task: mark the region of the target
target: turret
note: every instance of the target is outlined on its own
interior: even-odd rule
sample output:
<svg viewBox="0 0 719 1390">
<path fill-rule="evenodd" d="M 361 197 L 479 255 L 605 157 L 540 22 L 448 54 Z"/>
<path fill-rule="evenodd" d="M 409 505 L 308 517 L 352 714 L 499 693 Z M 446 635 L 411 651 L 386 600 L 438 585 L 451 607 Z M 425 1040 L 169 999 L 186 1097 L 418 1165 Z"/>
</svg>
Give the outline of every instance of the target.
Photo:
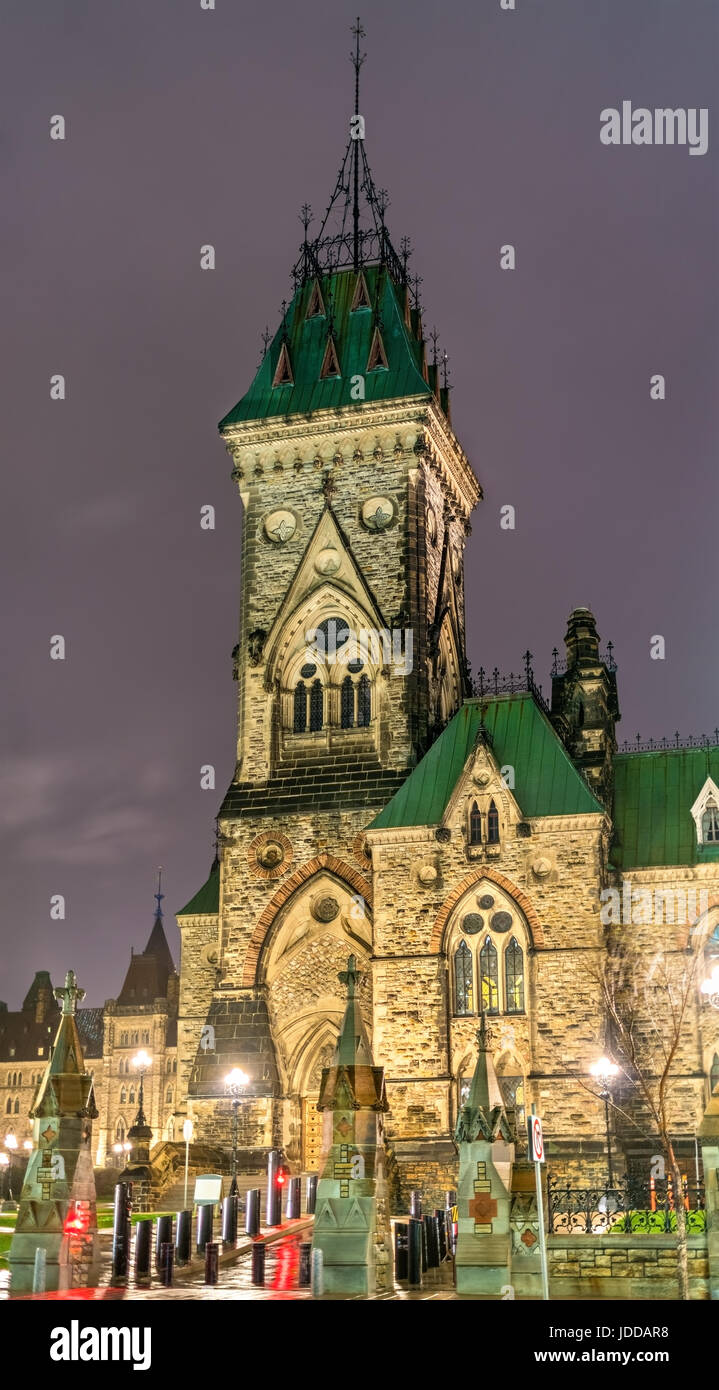
<svg viewBox="0 0 719 1390">
<path fill-rule="evenodd" d="M 552 694 L 551 713 L 552 721 L 576 764 L 584 774 L 596 795 L 607 804 L 611 797 L 613 756 L 616 751 L 615 725 L 620 719 L 617 694 L 616 670 L 610 642 L 606 658 L 600 654 L 596 621 L 589 608 L 576 608 L 569 617 L 565 639 L 566 663 L 560 663 L 556 649 L 552 678 Z"/>
</svg>

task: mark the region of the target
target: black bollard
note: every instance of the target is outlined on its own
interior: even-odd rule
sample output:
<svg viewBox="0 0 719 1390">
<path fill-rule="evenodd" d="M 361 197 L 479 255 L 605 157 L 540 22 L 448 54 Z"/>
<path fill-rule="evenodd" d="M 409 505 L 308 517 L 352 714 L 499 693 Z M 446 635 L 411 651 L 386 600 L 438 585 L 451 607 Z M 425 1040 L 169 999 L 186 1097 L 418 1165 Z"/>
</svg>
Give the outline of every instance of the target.
<svg viewBox="0 0 719 1390">
<path fill-rule="evenodd" d="M 284 1173 L 280 1150 L 272 1149 L 268 1157 L 268 1177 L 266 1203 L 266 1226 L 271 1227 L 280 1225 L 282 1221 L 282 1195 L 284 1183 Z"/>
<path fill-rule="evenodd" d="M 172 1242 L 172 1227 L 173 1223 L 172 1216 L 166 1214 L 158 1217 L 156 1227 L 155 1252 L 155 1265 L 157 1274 L 161 1275 L 163 1266 L 162 1263 L 162 1252 L 165 1245 Z"/>
<path fill-rule="evenodd" d="M 252 1251 L 252 1268 L 251 1281 L 254 1286 L 264 1286 L 265 1278 L 266 1247 L 264 1239 L 260 1239 L 253 1244 Z"/>
<path fill-rule="evenodd" d="M 176 1258 L 178 1266 L 189 1264 L 191 1257 L 192 1210 L 184 1210 L 177 1213 L 176 1234 Z"/>
<path fill-rule="evenodd" d="M 427 1251 L 427 1228 L 424 1220 L 422 1217 L 421 1224 L 422 1250 L 422 1272 L 424 1273 L 428 1270 Z"/>
<path fill-rule="evenodd" d="M 311 1261 L 312 1241 L 304 1241 L 299 1243 L 299 1268 L 298 1287 L 310 1287 L 311 1283 Z"/>
<path fill-rule="evenodd" d="M 135 1230 L 135 1258 L 134 1267 L 135 1283 L 140 1284 L 149 1284 L 151 1280 L 152 1220 L 141 1220 L 136 1223 Z"/>
<path fill-rule="evenodd" d="M 205 1275 L 204 1282 L 208 1285 L 216 1285 L 218 1281 L 219 1243 L 208 1240 L 205 1246 Z"/>
<path fill-rule="evenodd" d="M 444 1262 L 447 1256 L 447 1232 L 446 1211 L 439 1209 L 435 1209 L 434 1215 L 437 1225 L 439 1248 L 439 1257 L 440 1263 Z"/>
<path fill-rule="evenodd" d="M 395 1226 L 395 1276 L 397 1280 L 406 1280 L 408 1276 L 408 1224 L 397 1222 Z"/>
<path fill-rule="evenodd" d="M 410 1287 L 422 1287 L 422 1223 L 420 1219 L 410 1218 L 408 1234 L 408 1283 Z"/>
<path fill-rule="evenodd" d="M 162 1243 L 161 1252 L 161 1262 L 160 1267 L 162 1284 L 167 1287 L 171 1287 L 173 1283 L 174 1257 L 174 1247 L 171 1241 Z"/>
<path fill-rule="evenodd" d="M 422 1194 L 420 1190 L 412 1190 L 410 1193 L 410 1216 L 418 1220 L 422 1215 Z"/>
<path fill-rule="evenodd" d="M 207 1242 L 212 1240 L 213 1230 L 213 1207 L 211 1203 L 199 1205 L 197 1211 L 197 1251 L 200 1255 L 204 1253 Z"/>
<path fill-rule="evenodd" d="M 231 1194 L 224 1199 L 222 1214 L 222 1238 L 223 1244 L 236 1245 L 237 1234 L 239 1198 L 237 1194 Z"/>
<path fill-rule="evenodd" d="M 117 1182 L 115 1189 L 115 1198 L 113 1232 L 112 1267 L 112 1280 L 123 1280 L 127 1278 L 129 1265 L 131 1212 L 132 1206 L 131 1197 L 132 1185 L 125 1182 Z"/>
<path fill-rule="evenodd" d="M 306 1180 L 306 1214 L 314 1214 L 316 1207 L 316 1201 L 318 1177 L 316 1174 L 310 1174 Z"/>
<path fill-rule="evenodd" d="M 260 1227 L 260 1202 L 261 1194 L 260 1189 L 249 1189 L 246 1195 L 245 1222 L 245 1230 L 247 1235 L 254 1236 L 259 1235 Z"/>
<path fill-rule="evenodd" d="M 428 1268 L 437 1268 L 439 1265 L 439 1239 L 436 1218 L 432 1215 L 425 1215 L 424 1222 L 426 1235 L 427 1251 L 427 1264 Z"/>
<path fill-rule="evenodd" d="M 301 1177 L 293 1177 L 289 1179 L 288 1191 L 287 1210 L 286 1215 L 288 1220 L 293 1219 L 298 1219 L 301 1215 Z"/>
</svg>

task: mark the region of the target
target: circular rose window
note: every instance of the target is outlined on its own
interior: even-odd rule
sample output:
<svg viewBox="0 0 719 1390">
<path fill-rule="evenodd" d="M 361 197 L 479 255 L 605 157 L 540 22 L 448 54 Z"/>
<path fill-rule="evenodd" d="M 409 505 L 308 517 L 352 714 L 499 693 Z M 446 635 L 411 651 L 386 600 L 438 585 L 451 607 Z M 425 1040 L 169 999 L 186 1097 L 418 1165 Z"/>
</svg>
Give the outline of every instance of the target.
<svg viewBox="0 0 719 1390">
<path fill-rule="evenodd" d="M 494 906 L 494 897 L 488 894 L 485 894 L 478 898 L 478 903 L 481 908 L 485 910 L 488 910 Z"/>
<path fill-rule="evenodd" d="M 490 925 L 493 930 L 499 933 L 503 933 L 509 930 L 512 925 L 512 915 L 506 911 L 498 911 L 491 917 Z"/>
<path fill-rule="evenodd" d="M 465 916 L 461 923 L 461 930 L 467 934 L 473 935 L 479 933 L 482 929 L 484 925 L 484 919 L 479 913 L 470 913 Z"/>
</svg>

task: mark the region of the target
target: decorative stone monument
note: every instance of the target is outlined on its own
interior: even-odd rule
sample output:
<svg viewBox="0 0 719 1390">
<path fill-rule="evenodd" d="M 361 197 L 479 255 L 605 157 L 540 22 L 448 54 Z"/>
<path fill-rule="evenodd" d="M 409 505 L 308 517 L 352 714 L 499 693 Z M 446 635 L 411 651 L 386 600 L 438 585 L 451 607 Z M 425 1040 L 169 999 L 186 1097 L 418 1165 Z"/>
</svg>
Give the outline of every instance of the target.
<svg viewBox="0 0 719 1390">
<path fill-rule="evenodd" d="M 388 1110 L 383 1068 L 374 1066 L 370 1047 L 356 995 L 361 976 L 351 955 L 346 969 L 338 977 L 347 988 L 347 1006 L 332 1065 L 323 1071 L 317 1108 L 323 1113 L 322 1150 L 327 1159 L 318 1186 L 312 1248 L 323 1252 L 324 1292 L 367 1294 L 392 1286 L 391 1237 L 384 1167 L 383 1114 Z"/>
<path fill-rule="evenodd" d="M 458 1211 L 458 1234 L 455 1263 L 457 1293 L 500 1297 L 504 1288 L 511 1283 L 510 1197 L 512 1164 L 514 1155 L 511 1127 L 504 1108 L 489 1049 L 489 1035 L 483 1012 L 478 1033 L 479 1052 L 468 1098 L 459 1115 L 454 1136 L 459 1150 Z"/>
<path fill-rule="evenodd" d="M 50 1291 L 93 1286 L 98 1280 L 99 1252 L 91 1142 L 91 1120 L 97 1117 L 92 1080 L 85 1067 L 75 1016 L 76 1006 L 86 993 L 78 988 L 75 973 L 68 970 L 64 988 L 54 992 L 63 1010 L 51 1057 L 40 1084 L 29 1116 L 33 1119 L 34 1148 L 28 1164 L 9 1256 L 12 1294 L 32 1291 L 36 1249 L 45 1250 L 45 1288 Z"/>
</svg>

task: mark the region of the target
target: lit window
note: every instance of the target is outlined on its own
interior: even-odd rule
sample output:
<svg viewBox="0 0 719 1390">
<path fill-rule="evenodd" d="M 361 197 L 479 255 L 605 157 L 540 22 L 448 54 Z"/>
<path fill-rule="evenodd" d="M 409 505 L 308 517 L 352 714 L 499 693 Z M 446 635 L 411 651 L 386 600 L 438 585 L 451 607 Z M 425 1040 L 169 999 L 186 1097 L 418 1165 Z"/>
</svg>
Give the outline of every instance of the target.
<svg viewBox="0 0 719 1390">
<path fill-rule="evenodd" d="M 497 951 L 488 934 L 480 951 L 479 963 L 481 984 L 481 1004 L 483 1011 L 492 1014 L 499 1013 L 498 966 L 498 960 Z"/>
<path fill-rule="evenodd" d="M 474 1012 L 473 984 L 473 968 L 472 955 L 466 943 L 462 940 L 454 956 L 456 1015 L 468 1015 Z"/>
<path fill-rule="evenodd" d="M 505 952 L 506 1012 L 511 1013 L 524 1013 L 524 957 L 523 952 L 516 938 L 512 937 Z"/>
</svg>

